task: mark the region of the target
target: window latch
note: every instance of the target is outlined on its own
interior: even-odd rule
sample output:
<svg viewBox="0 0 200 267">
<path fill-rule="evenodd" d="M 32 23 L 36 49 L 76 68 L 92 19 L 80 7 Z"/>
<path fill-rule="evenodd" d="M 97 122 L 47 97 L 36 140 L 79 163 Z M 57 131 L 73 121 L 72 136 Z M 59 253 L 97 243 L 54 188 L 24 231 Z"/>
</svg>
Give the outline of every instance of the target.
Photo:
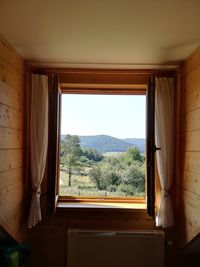
<svg viewBox="0 0 200 267">
<path fill-rule="evenodd" d="M 161 150 L 161 148 L 156 146 L 155 144 L 154 149 L 155 153 L 157 150 Z"/>
</svg>

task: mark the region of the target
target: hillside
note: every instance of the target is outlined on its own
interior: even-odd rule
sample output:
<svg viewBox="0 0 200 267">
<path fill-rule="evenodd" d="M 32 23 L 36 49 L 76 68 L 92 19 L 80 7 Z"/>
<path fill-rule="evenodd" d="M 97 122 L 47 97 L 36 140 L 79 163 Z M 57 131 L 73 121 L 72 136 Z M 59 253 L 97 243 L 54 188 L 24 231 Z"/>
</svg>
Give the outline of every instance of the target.
<svg viewBox="0 0 200 267">
<path fill-rule="evenodd" d="M 138 148 L 141 152 L 144 152 L 145 150 L 146 142 L 144 138 L 125 138 L 127 139 L 122 139 L 127 142 L 128 142 L 128 143 L 133 145 Z"/>
<path fill-rule="evenodd" d="M 122 152 L 126 151 L 129 147 L 135 146 L 136 147 L 143 153 L 145 150 L 145 139 L 133 138 L 121 139 L 106 135 L 94 135 L 89 136 L 79 136 L 80 140 L 80 143 L 81 147 L 93 148 L 100 152 Z M 65 138 L 61 135 L 61 139 Z"/>
</svg>

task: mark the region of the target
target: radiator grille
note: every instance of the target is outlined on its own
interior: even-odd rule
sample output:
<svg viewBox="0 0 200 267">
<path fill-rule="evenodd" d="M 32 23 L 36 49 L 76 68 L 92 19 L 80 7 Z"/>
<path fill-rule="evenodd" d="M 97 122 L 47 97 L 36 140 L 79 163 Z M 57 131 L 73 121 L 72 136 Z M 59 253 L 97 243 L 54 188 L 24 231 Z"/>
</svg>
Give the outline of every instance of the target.
<svg viewBox="0 0 200 267">
<path fill-rule="evenodd" d="M 135 267 L 164 267 L 164 235 L 163 231 L 133 231 L 129 232 L 125 231 L 90 231 L 75 229 L 70 229 L 68 233 L 67 267 Z"/>
</svg>

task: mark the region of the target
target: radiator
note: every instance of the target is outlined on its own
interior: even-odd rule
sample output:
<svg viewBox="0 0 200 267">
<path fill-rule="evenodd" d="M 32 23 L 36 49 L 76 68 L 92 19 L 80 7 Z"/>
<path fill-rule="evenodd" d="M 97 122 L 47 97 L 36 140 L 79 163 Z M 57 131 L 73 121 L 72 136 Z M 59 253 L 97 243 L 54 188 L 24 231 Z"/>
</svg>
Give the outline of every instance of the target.
<svg viewBox="0 0 200 267">
<path fill-rule="evenodd" d="M 70 229 L 68 233 L 67 267 L 138 267 L 164 267 L 164 254 L 165 248 L 164 235 L 163 231 L 114 231 L 96 231 L 88 230 L 90 231 L 75 229 Z"/>
</svg>

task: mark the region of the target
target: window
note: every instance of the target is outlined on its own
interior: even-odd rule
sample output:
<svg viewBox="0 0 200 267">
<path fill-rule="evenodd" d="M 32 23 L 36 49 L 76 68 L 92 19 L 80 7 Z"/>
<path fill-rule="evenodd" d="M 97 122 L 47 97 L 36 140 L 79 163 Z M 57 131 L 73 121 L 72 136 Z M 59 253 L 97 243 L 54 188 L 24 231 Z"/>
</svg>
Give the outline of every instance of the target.
<svg viewBox="0 0 200 267">
<path fill-rule="evenodd" d="M 113 198 L 117 197 L 127 199 L 139 197 L 145 199 L 146 194 L 145 185 L 146 169 L 145 171 L 146 145 L 146 136 L 145 131 L 146 117 L 146 95 L 134 95 L 133 91 L 132 94 L 124 95 L 111 94 L 107 95 L 87 94 L 62 94 L 61 125 L 60 156 L 60 170 L 59 195 L 77 198 L 84 197 Z"/>
<path fill-rule="evenodd" d="M 60 164 L 64 164 L 60 160 L 60 153 L 62 153 L 62 148 L 59 144 L 60 134 L 60 127 L 59 123 L 60 119 L 61 94 L 73 94 L 106 95 L 146 95 L 147 108 L 146 109 L 146 152 L 145 167 L 146 173 L 145 190 L 145 194 L 147 198 L 147 210 L 149 215 L 154 216 L 154 152 L 155 148 L 154 143 L 154 83 L 152 78 L 147 85 L 148 78 L 151 77 L 151 73 L 143 71 L 139 72 L 129 71 L 118 71 L 96 70 L 67 70 L 59 74 L 59 87 L 58 82 L 52 81 L 52 88 L 55 89 L 51 91 L 50 100 L 50 113 L 52 116 L 50 120 L 49 133 L 49 164 L 48 173 L 50 202 L 49 206 L 53 207 L 56 202 L 56 197 L 59 193 L 59 174 Z M 104 192 L 103 196 L 90 197 L 91 201 L 103 201 L 112 198 L 112 201 L 118 202 L 119 201 L 129 201 L 130 196 L 121 197 L 105 196 L 109 194 Z M 62 201 L 77 201 L 88 199 L 88 197 L 80 196 L 78 191 L 78 194 L 69 196 L 66 198 L 58 197 Z M 144 197 L 131 199 L 131 201 L 142 201 L 144 204 Z M 114 191 L 110 188 L 114 196 Z M 84 158 L 82 158 L 83 161 L 88 159 Z"/>
</svg>

